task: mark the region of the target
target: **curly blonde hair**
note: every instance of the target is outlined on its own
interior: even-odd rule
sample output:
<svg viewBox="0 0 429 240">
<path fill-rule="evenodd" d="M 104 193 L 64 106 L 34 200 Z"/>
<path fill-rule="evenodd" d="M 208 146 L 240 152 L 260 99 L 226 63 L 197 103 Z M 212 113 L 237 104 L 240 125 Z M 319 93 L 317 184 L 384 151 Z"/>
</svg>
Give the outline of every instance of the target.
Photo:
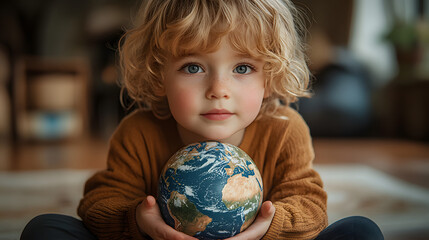
<svg viewBox="0 0 429 240">
<path fill-rule="evenodd" d="M 140 106 L 152 110 L 157 117 L 164 118 L 171 116 L 166 98 L 163 94 L 163 67 L 168 56 L 176 57 L 192 52 L 210 52 L 216 50 L 223 37 L 227 37 L 234 48 L 238 51 L 263 60 L 265 62 L 264 69 L 266 78 L 265 85 L 270 94 L 263 102 L 260 115 L 273 115 L 281 104 L 288 104 L 297 101 L 298 97 L 306 97 L 310 95 L 308 89 L 310 74 L 307 66 L 299 28 L 300 24 L 295 17 L 298 12 L 289 0 L 148 0 L 143 3 L 137 16 L 135 26 L 124 34 L 119 44 L 120 64 L 122 72 L 122 88 L 127 91 L 132 100 Z"/>
</svg>

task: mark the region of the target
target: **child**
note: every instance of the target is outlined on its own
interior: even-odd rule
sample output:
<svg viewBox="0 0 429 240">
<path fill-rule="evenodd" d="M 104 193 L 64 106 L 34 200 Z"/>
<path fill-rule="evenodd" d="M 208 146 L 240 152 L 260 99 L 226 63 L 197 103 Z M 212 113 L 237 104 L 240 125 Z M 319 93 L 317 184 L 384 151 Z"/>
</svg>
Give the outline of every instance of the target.
<svg viewBox="0 0 429 240">
<path fill-rule="evenodd" d="M 319 234 L 327 226 L 326 197 L 320 177 L 311 167 L 314 156 L 310 135 L 307 126 L 297 112 L 288 107 L 289 103 L 296 101 L 298 97 L 309 96 L 307 90 L 309 75 L 294 18 L 295 10 L 290 1 L 272 0 L 150 0 L 142 6 L 136 27 L 125 34 L 120 51 L 124 80 L 124 87 L 130 96 L 147 111 L 139 110 L 124 119 L 112 137 L 106 170 L 97 173 L 86 182 L 84 199 L 80 202 L 78 213 L 84 223 L 70 217 L 58 215 L 43 215 L 30 222 L 22 235 L 22 239 L 29 239 L 33 236 L 41 236 L 45 239 L 102 239 L 196 239 L 172 229 L 163 221 L 155 199 L 160 171 L 171 155 L 186 144 L 206 140 L 214 140 L 235 144 L 249 154 L 259 168 L 263 179 L 265 200 L 255 221 L 249 228 L 230 239 L 333 239 L 337 232 L 348 237 L 373 230 L 376 234 L 366 239 L 380 239 L 381 234 L 376 226 L 364 218 L 352 218 L 341 222 Z M 346 230 L 348 226 L 356 231 Z"/>
</svg>

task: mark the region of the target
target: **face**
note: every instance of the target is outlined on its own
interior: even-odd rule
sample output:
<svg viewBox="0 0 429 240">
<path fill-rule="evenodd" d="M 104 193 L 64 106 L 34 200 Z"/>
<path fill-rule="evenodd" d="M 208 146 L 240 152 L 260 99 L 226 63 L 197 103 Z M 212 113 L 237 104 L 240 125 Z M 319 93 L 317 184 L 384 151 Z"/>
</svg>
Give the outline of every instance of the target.
<svg viewBox="0 0 429 240">
<path fill-rule="evenodd" d="M 183 142 L 187 144 L 198 141 L 209 140 L 215 140 L 239 145 L 243 137 L 245 129 L 258 115 L 264 96 L 264 84 L 263 61 L 258 60 L 234 51 L 227 40 L 223 40 L 217 51 L 205 54 L 193 54 L 178 58 L 172 58 L 167 61 L 164 78 L 165 91 L 171 112 L 178 124 L 178 129 Z"/>
</svg>

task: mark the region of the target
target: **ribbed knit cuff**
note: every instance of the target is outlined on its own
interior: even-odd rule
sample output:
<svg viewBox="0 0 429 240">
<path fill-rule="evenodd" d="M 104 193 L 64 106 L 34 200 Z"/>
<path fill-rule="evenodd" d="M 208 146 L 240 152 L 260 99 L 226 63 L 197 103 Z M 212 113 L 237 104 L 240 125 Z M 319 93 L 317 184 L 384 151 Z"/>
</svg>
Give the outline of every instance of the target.
<svg viewBox="0 0 429 240">
<path fill-rule="evenodd" d="M 143 235 L 140 231 L 136 220 L 136 210 L 137 206 L 146 198 L 140 198 L 136 200 L 135 200 L 130 207 L 130 208 L 127 214 L 128 218 L 128 222 L 129 230 L 128 228 L 129 233 L 133 240 L 134 239 L 139 240 L 143 240 L 145 239 Z"/>
<path fill-rule="evenodd" d="M 276 211 L 270 226 L 267 232 L 262 239 L 265 240 L 275 240 L 279 239 L 279 233 L 280 233 L 283 226 L 285 216 L 280 213 L 282 211 L 278 211 L 278 207 L 274 204 L 274 206 L 276 209 Z"/>
</svg>

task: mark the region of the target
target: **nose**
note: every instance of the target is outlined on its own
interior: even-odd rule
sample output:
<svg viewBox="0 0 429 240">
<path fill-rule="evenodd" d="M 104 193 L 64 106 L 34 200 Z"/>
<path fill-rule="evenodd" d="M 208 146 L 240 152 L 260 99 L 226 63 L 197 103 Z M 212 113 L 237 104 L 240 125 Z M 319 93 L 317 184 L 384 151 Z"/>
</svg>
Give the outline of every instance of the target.
<svg viewBox="0 0 429 240">
<path fill-rule="evenodd" d="M 220 99 L 224 98 L 225 99 L 229 99 L 230 97 L 229 84 L 228 78 L 225 76 L 216 75 L 211 77 L 210 76 L 209 85 L 207 89 L 206 94 L 207 99 L 213 100 L 216 99 Z"/>
</svg>

